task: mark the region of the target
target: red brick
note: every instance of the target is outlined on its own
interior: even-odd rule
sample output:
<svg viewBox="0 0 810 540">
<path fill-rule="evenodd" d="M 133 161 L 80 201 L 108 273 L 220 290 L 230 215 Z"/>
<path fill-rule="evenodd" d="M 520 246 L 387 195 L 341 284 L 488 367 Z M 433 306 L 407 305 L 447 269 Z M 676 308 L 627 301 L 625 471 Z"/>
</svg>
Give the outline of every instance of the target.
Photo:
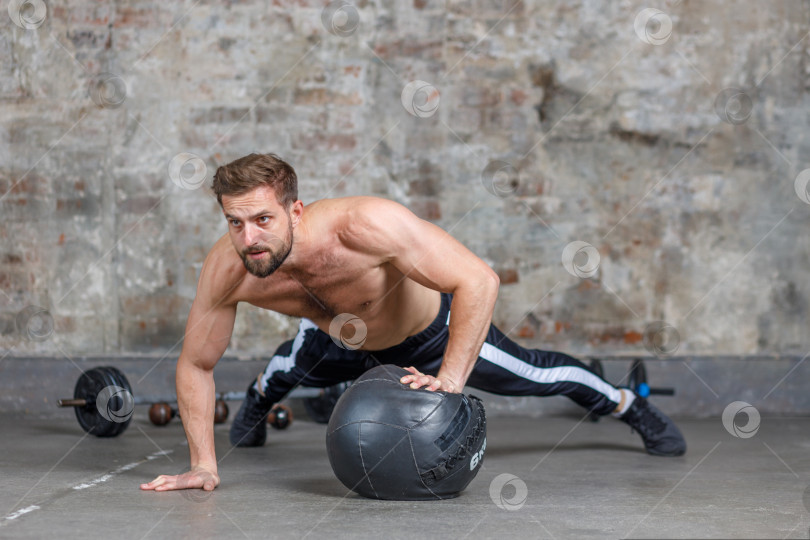
<svg viewBox="0 0 810 540">
<path fill-rule="evenodd" d="M 58 333 L 69 333 L 75 331 L 77 326 L 75 318 L 70 316 L 54 316 L 54 330 Z"/>
<path fill-rule="evenodd" d="M 598 282 L 588 279 L 582 279 L 577 287 L 578 292 L 585 291 L 593 289 L 598 289 L 602 287 Z"/>
<path fill-rule="evenodd" d="M 502 95 L 500 91 L 491 89 L 471 86 L 467 86 L 462 91 L 462 97 L 461 101 L 464 106 L 475 107 L 492 107 L 498 105 L 502 100 Z"/>
<path fill-rule="evenodd" d="M 125 296 L 120 299 L 121 310 L 122 314 L 140 317 L 163 315 L 172 316 L 181 313 L 186 313 L 190 307 L 190 302 L 187 298 L 171 294 L 162 294 L 160 295 L 153 295 Z"/>
<path fill-rule="evenodd" d="M 104 46 L 109 38 L 109 33 L 105 28 L 97 32 L 92 30 L 75 30 L 67 32 L 67 39 L 71 41 L 75 49 L 87 48 L 85 49 L 96 49 Z"/>
<path fill-rule="evenodd" d="M 33 172 L 25 174 L 21 172 L 16 174 L 12 173 L 7 178 L 0 178 L 0 193 L 4 195 L 40 195 L 46 193 L 48 186 L 48 182 L 45 178 L 38 176 Z"/>
<path fill-rule="evenodd" d="M 522 90 L 518 89 L 513 89 L 510 93 L 510 98 L 513 103 L 517 105 L 522 105 L 526 100 L 528 98 L 528 94 Z"/>
<path fill-rule="evenodd" d="M 28 274 L 22 271 L 6 270 L 8 271 L 0 271 L 0 290 L 7 291 L 13 291 L 28 290 L 30 283 L 30 278 Z"/>
<path fill-rule="evenodd" d="M 555 333 L 561 333 L 561 332 L 569 330 L 571 327 L 571 323 L 566 321 L 555 321 Z"/>
<path fill-rule="evenodd" d="M 118 4 L 114 18 L 113 26 L 117 28 L 155 28 L 160 29 L 164 27 L 171 28 L 171 22 L 167 16 L 161 10 L 155 9 L 155 6 L 161 4 L 150 4 L 151 7 L 140 9 L 125 7 Z"/>
<path fill-rule="evenodd" d="M 354 66 L 345 66 L 344 69 L 344 74 L 347 75 L 352 75 L 356 78 L 358 78 L 362 72 L 362 66 L 356 65 Z"/>
<path fill-rule="evenodd" d="M 282 86 L 278 86 L 271 89 L 264 97 L 264 101 L 270 104 L 279 105 L 285 104 L 289 102 L 290 94 L 290 88 Z"/>
<path fill-rule="evenodd" d="M 341 161 L 339 164 L 339 170 L 340 174 L 344 176 L 349 174 L 355 169 L 356 165 L 354 161 Z"/>
<path fill-rule="evenodd" d="M 525 338 L 527 339 L 534 338 L 536 334 L 534 329 L 528 325 L 523 325 L 518 329 L 517 336 L 520 338 Z"/>
<path fill-rule="evenodd" d="M 503 285 L 517 283 L 519 279 L 518 273 L 516 269 L 510 269 L 500 269 L 496 271 L 500 280 L 500 284 Z"/>
<path fill-rule="evenodd" d="M 441 210 L 438 202 L 434 200 L 423 200 L 419 201 L 412 201 L 409 205 L 410 210 L 416 215 L 421 218 L 430 221 L 438 221 L 441 217 Z"/>
<path fill-rule="evenodd" d="M 326 104 L 337 105 L 359 105 L 363 103 L 363 100 L 359 93 L 355 91 L 349 94 L 337 93 L 329 89 L 324 88 L 302 89 L 295 89 L 293 100 L 294 103 L 300 105 L 322 105 Z"/>
<path fill-rule="evenodd" d="M 415 37 L 409 37 L 401 40 L 385 43 L 375 44 L 374 51 L 377 55 L 384 59 L 396 57 L 402 57 L 441 60 L 443 49 L 444 40 L 426 40 L 422 41 Z"/>
<path fill-rule="evenodd" d="M 635 344 L 641 342 L 643 339 L 643 335 L 636 331 L 626 331 L 624 335 L 624 342 L 628 344 Z"/>
<path fill-rule="evenodd" d="M 433 196 L 437 194 L 437 189 L 436 182 L 430 178 L 418 178 L 420 179 L 413 180 L 409 182 L 409 194 L 414 195 Z"/>
<path fill-rule="evenodd" d="M 69 9 L 64 6 L 54 5 L 48 2 L 49 15 L 56 20 L 67 20 L 70 26 L 108 26 L 110 19 L 110 5 L 108 4 L 97 6 L 83 6 L 72 3 Z"/>
<path fill-rule="evenodd" d="M 191 123 L 197 125 L 213 123 L 218 124 L 230 124 L 245 120 L 249 120 L 250 109 L 246 107 L 210 107 L 212 108 L 193 109 L 190 114 Z"/>
</svg>

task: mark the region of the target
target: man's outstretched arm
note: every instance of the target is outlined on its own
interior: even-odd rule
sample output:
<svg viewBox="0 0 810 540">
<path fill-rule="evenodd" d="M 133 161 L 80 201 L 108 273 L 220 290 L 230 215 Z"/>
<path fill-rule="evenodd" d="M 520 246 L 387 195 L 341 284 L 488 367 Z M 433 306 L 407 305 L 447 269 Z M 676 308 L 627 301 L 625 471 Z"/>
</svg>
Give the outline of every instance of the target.
<svg viewBox="0 0 810 540">
<path fill-rule="evenodd" d="M 226 350 L 233 329 L 237 304 L 224 301 L 221 292 L 223 281 L 216 278 L 223 273 L 214 268 L 216 257 L 209 256 L 202 270 L 195 299 L 189 315 L 182 351 L 177 365 L 176 384 L 179 411 L 189 445 L 191 469 L 187 472 L 179 475 L 161 475 L 149 483 L 141 484 L 141 489 L 160 491 L 193 488 L 200 488 L 211 491 L 220 483 L 215 452 L 213 428 L 215 400 L 213 368 Z"/>
<path fill-rule="evenodd" d="M 350 229 L 352 233 L 349 241 L 360 249 L 380 255 L 412 280 L 432 289 L 453 294 L 448 343 L 441 367 L 436 377 L 421 374 L 414 368 L 407 369 L 413 374 L 403 377 L 402 382 L 415 388 L 424 387 L 430 390 L 442 390 L 450 392 L 460 392 L 473 369 L 489 329 L 499 286 L 499 277 L 488 265 L 444 230 L 416 216 L 406 208 L 394 202 L 380 199 L 370 199 L 358 206 Z"/>
</svg>

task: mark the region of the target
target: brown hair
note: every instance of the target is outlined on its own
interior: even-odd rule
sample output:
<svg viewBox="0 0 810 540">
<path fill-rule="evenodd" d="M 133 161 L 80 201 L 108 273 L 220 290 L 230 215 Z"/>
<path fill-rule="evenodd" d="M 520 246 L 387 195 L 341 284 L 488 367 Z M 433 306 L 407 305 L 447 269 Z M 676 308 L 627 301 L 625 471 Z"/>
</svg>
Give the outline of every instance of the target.
<svg viewBox="0 0 810 540">
<path fill-rule="evenodd" d="M 268 186 L 274 189 L 278 201 L 283 207 L 287 208 L 298 199 L 297 177 L 293 167 L 274 154 L 257 154 L 250 154 L 218 168 L 214 176 L 213 189 L 221 206 L 223 195 L 240 195 L 263 186 Z"/>
</svg>

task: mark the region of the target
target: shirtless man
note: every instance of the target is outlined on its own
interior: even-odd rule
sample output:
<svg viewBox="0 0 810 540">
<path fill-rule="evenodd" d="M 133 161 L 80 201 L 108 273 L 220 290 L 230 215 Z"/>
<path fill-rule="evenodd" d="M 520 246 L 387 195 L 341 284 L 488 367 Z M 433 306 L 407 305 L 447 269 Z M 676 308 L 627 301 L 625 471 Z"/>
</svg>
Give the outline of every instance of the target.
<svg viewBox="0 0 810 540">
<path fill-rule="evenodd" d="M 561 353 L 520 348 L 490 323 L 500 281 L 490 267 L 439 227 L 420 219 L 398 203 L 374 197 L 353 197 L 319 200 L 305 207 L 297 196 L 297 179 L 293 168 L 276 156 L 251 154 L 217 169 L 213 186 L 230 231 L 216 242 L 203 264 L 176 372 L 178 404 L 190 450 L 191 470 L 181 475 L 162 475 L 140 488 L 159 491 L 191 488 L 214 489 L 219 483 L 213 428 L 215 395 L 213 369 L 229 344 L 239 301 L 302 319 L 296 337 L 280 346 L 266 368 L 249 387 L 246 398 L 232 424 L 230 436 L 234 446 L 259 446 L 265 444 L 267 411 L 297 385 L 325 387 L 355 378 L 379 364 L 399 364 L 411 372 L 401 382 L 432 391 L 461 392 L 465 385 L 502 395 L 565 395 L 598 415 L 612 414 L 638 431 L 649 454 L 675 456 L 684 454 L 687 445 L 674 423 L 643 398 L 607 383 L 574 358 Z"/>
</svg>

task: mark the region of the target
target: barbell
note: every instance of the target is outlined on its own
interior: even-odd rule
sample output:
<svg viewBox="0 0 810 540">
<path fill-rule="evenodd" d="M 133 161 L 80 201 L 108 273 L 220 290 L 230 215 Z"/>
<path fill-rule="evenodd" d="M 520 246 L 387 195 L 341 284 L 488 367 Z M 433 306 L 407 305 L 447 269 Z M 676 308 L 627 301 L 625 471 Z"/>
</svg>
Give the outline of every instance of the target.
<svg viewBox="0 0 810 540">
<path fill-rule="evenodd" d="M 117 368 L 110 366 L 91 368 L 82 373 L 75 384 L 73 398 L 57 400 L 58 407 L 73 407 L 79 424 L 85 432 L 100 437 L 108 438 L 118 436 L 126 430 L 131 420 L 135 405 L 150 404 L 149 417 L 153 425 L 163 426 L 180 414 L 169 404 L 176 402 L 175 396 L 147 397 L 137 397 L 133 395 L 131 386 L 125 375 Z M 345 383 L 333 389 L 297 388 L 286 397 L 305 398 L 305 407 L 314 421 L 321 423 L 327 422 L 337 399 L 347 387 Z M 224 423 L 227 419 L 229 411 L 226 401 L 244 400 L 245 392 L 225 392 L 217 395 L 214 423 Z M 292 411 L 283 404 L 275 404 L 268 415 L 267 422 L 276 429 L 286 429 L 292 422 Z"/>
</svg>

